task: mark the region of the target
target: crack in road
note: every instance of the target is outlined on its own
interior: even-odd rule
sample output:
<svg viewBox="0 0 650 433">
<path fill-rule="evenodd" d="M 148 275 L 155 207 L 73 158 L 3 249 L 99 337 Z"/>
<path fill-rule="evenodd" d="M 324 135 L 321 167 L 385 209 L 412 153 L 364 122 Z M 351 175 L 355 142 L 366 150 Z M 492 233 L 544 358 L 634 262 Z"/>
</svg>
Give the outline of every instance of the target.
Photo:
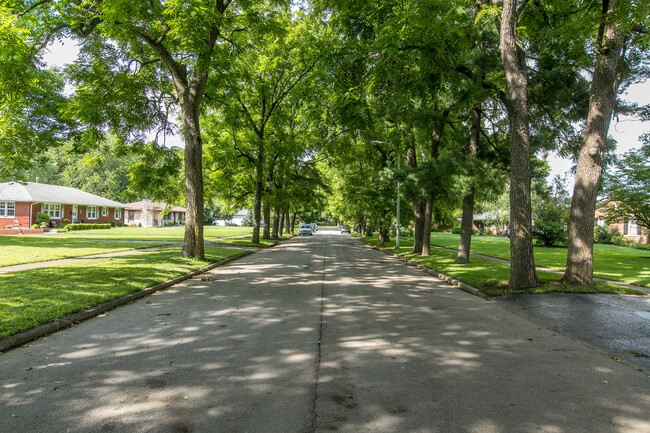
<svg viewBox="0 0 650 433">
<path fill-rule="evenodd" d="M 325 253 L 326 249 L 324 247 L 323 252 L 321 285 L 320 300 L 319 330 L 317 344 L 317 356 L 315 370 L 315 379 L 313 391 L 313 395 L 311 405 L 311 423 L 308 432 L 311 433 L 315 432 L 317 427 L 317 416 L 316 405 L 318 398 L 318 387 L 320 374 L 321 356 L 321 344 L 323 333 L 324 307 L 324 295 L 327 257 Z M 329 244 L 329 238 L 326 237 L 326 244 Z"/>
</svg>

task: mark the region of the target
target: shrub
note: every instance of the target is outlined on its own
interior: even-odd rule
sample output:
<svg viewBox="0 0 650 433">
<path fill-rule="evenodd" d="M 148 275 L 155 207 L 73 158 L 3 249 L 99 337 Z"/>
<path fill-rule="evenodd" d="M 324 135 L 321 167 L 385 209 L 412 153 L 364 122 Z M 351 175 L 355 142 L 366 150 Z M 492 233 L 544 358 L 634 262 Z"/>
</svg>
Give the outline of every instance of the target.
<svg viewBox="0 0 650 433">
<path fill-rule="evenodd" d="M 594 239 L 595 243 L 604 244 L 614 244 L 614 237 L 620 237 L 620 231 L 616 228 L 612 228 L 611 230 L 604 226 L 597 226 L 594 230 Z"/>
<path fill-rule="evenodd" d="M 544 203 L 539 208 L 535 214 L 535 219 L 532 231 L 532 235 L 534 239 L 546 246 L 552 246 L 566 243 L 565 223 L 563 219 L 561 210 L 552 203 Z"/>
<path fill-rule="evenodd" d="M 116 227 L 116 222 L 112 221 L 110 223 L 111 227 Z"/>
<path fill-rule="evenodd" d="M 44 229 L 49 228 L 49 223 L 47 222 L 41 222 L 39 226 L 40 226 L 41 229 Z"/>
<path fill-rule="evenodd" d="M 452 233 L 455 234 L 460 234 L 461 230 L 461 226 L 453 226 L 452 229 Z"/>
<path fill-rule="evenodd" d="M 36 216 L 36 219 L 37 223 L 41 224 L 44 223 L 49 223 L 49 222 L 51 219 L 49 215 L 43 212 L 38 212 Z"/>
<path fill-rule="evenodd" d="M 39 225 L 38 224 L 34 224 L 30 227 L 33 229 L 38 229 L 39 227 Z"/>
<path fill-rule="evenodd" d="M 117 227 L 123 227 L 124 225 L 125 224 L 121 222 L 117 222 Z"/>
<path fill-rule="evenodd" d="M 107 229 L 111 228 L 111 224 L 105 223 L 107 224 L 68 224 L 60 231 L 64 232 L 73 231 L 85 230 L 98 229 Z"/>
</svg>

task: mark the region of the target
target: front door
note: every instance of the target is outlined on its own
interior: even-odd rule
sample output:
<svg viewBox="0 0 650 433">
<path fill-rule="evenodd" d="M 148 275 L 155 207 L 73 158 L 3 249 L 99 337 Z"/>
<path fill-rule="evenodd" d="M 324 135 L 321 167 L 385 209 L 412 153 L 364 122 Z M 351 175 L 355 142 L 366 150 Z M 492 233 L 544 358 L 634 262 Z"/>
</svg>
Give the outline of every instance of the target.
<svg viewBox="0 0 650 433">
<path fill-rule="evenodd" d="M 78 205 L 73 205 L 72 207 L 72 211 L 71 215 L 72 223 L 77 223 L 78 213 Z"/>
</svg>

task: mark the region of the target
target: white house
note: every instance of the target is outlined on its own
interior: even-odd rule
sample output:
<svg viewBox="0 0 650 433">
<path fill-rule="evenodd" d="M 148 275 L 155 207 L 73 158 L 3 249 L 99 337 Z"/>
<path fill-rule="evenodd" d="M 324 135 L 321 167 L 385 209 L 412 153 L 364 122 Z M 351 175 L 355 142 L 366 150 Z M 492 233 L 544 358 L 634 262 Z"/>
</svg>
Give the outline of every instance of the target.
<svg viewBox="0 0 650 433">
<path fill-rule="evenodd" d="M 238 226 L 242 226 L 244 218 L 251 218 L 251 212 L 247 209 L 241 209 L 233 215 L 230 220 L 214 220 L 212 224 L 219 226 L 231 225 Z"/>
<path fill-rule="evenodd" d="M 183 224 L 185 220 L 186 209 L 178 206 L 172 206 L 168 204 L 160 202 L 154 202 L 148 199 L 145 199 L 140 201 L 126 204 L 124 223 L 130 226 L 155 227 L 163 227 L 166 223 L 179 224 Z"/>
</svg>

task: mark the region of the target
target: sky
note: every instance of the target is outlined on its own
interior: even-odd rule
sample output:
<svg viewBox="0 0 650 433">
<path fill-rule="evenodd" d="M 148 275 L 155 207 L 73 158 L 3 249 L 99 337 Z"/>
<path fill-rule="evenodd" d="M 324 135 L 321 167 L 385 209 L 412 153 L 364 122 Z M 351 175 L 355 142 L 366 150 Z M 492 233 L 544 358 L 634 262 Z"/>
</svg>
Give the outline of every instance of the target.
<svg viewBox="0 0 650 433">
<path fill-rule="evenodd" d="M 613 119 L 608 134 L 618 142 L 617 153 L 621 154 L 641 146 L 639 138 L 642 134 L 650 132 L 650 122 L 642 122 L 633 118 L 621 116 L 618 120 Z M 61 66 L 74 62 L 78 52 L 77 47 L 69 43 L 65 44 L 58 42 L 51 46 L 44 59 L 49 66 Z M 573 182 L 573 176 L 570 171 L 573 164 L 571 160 L 560 158 L 556 153 L 550 153 L 547 158 L 552 171 L 549 177 L 549 182 L 557 175 L 568 174 L 568 189 L 572 192 Z M 650 105 L 650 82 L 644 82 L 629 87 L 622 99 L 642 105 Z M 168 137 L 166 145 L 183 145 L 181 137 Z"/>
</svg>

